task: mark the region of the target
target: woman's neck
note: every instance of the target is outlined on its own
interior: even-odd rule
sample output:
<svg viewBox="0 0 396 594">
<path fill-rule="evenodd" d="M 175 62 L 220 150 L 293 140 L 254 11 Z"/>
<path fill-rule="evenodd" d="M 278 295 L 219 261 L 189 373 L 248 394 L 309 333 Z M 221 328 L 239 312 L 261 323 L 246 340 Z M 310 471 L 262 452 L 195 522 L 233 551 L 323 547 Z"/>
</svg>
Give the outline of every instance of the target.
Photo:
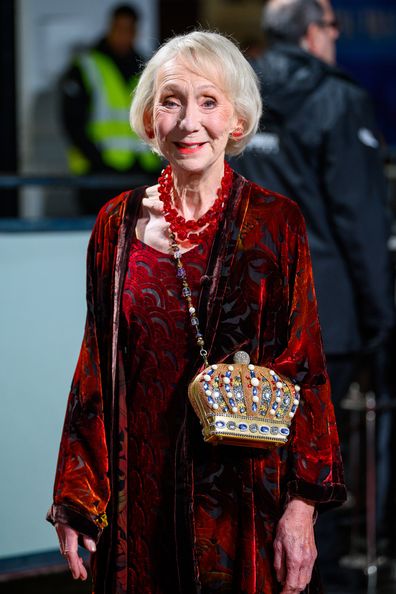
<svg viewBox="0 0 396 594">
<path fill-rule="evenodd" d="M 206 212 L 210 209 L 217 197 L 217 190 L 221 187 L 221 183 L 224 173 L 224 162 L 222 161 L 208 171 L 197 173 L 191 173 L 176 168 L 172 168 L 173 182 L 174 191 L 173 196 L 174 205 L 181 215 L 187 220 L 194 219 L 198 219 Z"/>
</svg>

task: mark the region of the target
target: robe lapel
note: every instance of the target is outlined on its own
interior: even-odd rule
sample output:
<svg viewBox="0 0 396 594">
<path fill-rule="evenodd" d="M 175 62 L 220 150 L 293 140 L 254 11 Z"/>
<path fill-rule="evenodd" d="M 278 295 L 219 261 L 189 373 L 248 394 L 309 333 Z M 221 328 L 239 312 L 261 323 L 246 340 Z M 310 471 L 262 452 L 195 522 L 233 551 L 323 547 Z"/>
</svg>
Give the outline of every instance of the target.
<svg viewBox="0 0 396 594">
<path fill-rule="evenodd" d="M 238 248 L 238 242 L 249 204 L 250 196 L 250 189 L 246 179 L 234 173 L 231 195 L 225 212 L 223 229 L 217 233 L 209 259 L 206 276 L 200 294 L 198 304 L 199 318 L 203 329 L 205 343 L 209 358 L 214 343 L 232 267 Z M 197 366 L 200 366 L 201 361 L 197 359 Z"/>
</svg>

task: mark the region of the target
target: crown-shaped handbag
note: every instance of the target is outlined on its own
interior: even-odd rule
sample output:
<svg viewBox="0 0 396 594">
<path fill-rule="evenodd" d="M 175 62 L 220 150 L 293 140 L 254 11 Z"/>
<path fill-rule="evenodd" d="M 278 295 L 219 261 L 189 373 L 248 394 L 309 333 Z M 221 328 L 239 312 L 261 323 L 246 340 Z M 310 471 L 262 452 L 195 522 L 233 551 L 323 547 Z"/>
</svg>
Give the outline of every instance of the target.
<svg viewBox="0 0 396 594">
<path fill-rule="evenodd" d="M 300 401 L 300 387 L 287 377 L 278 374 L 272 369 L 251 364 L 249 355 L 242 350 L 235 354 L 233 364 L 221 363 L 209 365 L 203 336 L 201 332 L 185 270 L 182 263 L 181 253 L 173 231 L 170 229 L 170 244 L 177 266 L 177 275 L 182 282 L 182 295 L 186 301 L 191 323 L 205 368 L 191 382 L 188 389 L 188 396 L 202 426 L 204 440 L 208 442 L 255 447 L 268 448 L 286 444 L 290 436 L 290 426 Z"/>
<path fill-rule="evenodd" d="M 201 423 L 204 438 L 207 442 L 256 447 L 273 447 L 287 443 L 290 435 L 290 425 L 300 402 L 300 387 L 287 378 L 266 367 L 251 364 L 247 353 L 240 351 L 235 354 L 233 364 L 222 363 L 210 365 L 196 376 L 189 386 L 188 392 L 190 401 Z"/>
</svg>

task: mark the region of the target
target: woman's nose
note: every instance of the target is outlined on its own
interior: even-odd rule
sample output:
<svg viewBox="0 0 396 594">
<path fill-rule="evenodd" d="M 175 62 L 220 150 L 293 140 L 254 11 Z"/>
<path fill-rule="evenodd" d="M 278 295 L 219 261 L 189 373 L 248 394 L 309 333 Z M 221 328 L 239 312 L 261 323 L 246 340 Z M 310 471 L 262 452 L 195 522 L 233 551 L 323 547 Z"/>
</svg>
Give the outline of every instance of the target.
<svg viewBox="0 0 396 594">
<path fill-rule="evenodd" d="M 199 124 L 200 120 L 198 106 L 191 103 L 187 103 L 182 111 L 181 116 L 179 122 L 179 128 L 189 133 L 195 131 L 199 128 Z"/>
</svg>

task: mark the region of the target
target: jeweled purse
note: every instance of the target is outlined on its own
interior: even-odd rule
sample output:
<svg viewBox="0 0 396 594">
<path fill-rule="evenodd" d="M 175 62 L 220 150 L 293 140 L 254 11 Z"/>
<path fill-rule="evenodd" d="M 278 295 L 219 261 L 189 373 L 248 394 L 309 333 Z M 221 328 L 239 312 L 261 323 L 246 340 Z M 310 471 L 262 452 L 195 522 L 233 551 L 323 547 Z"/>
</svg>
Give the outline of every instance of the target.
<svg viewBox="0 0 396 594">
<path fill-rule="evenodd" d="M 204 440 L 213 443 L 268 448 L 286 444 L 290 435 L 290 426 L 300 401 L 300 387 L 289 379 L 268 368 L 251 364 L 248 353 L 240 351 L 234 355 L 234 364 L 221 363 L 210 365 L 196 376 L 189 386 L 188 392 L 190 401 L 201 423 Z"/>
</svg>

